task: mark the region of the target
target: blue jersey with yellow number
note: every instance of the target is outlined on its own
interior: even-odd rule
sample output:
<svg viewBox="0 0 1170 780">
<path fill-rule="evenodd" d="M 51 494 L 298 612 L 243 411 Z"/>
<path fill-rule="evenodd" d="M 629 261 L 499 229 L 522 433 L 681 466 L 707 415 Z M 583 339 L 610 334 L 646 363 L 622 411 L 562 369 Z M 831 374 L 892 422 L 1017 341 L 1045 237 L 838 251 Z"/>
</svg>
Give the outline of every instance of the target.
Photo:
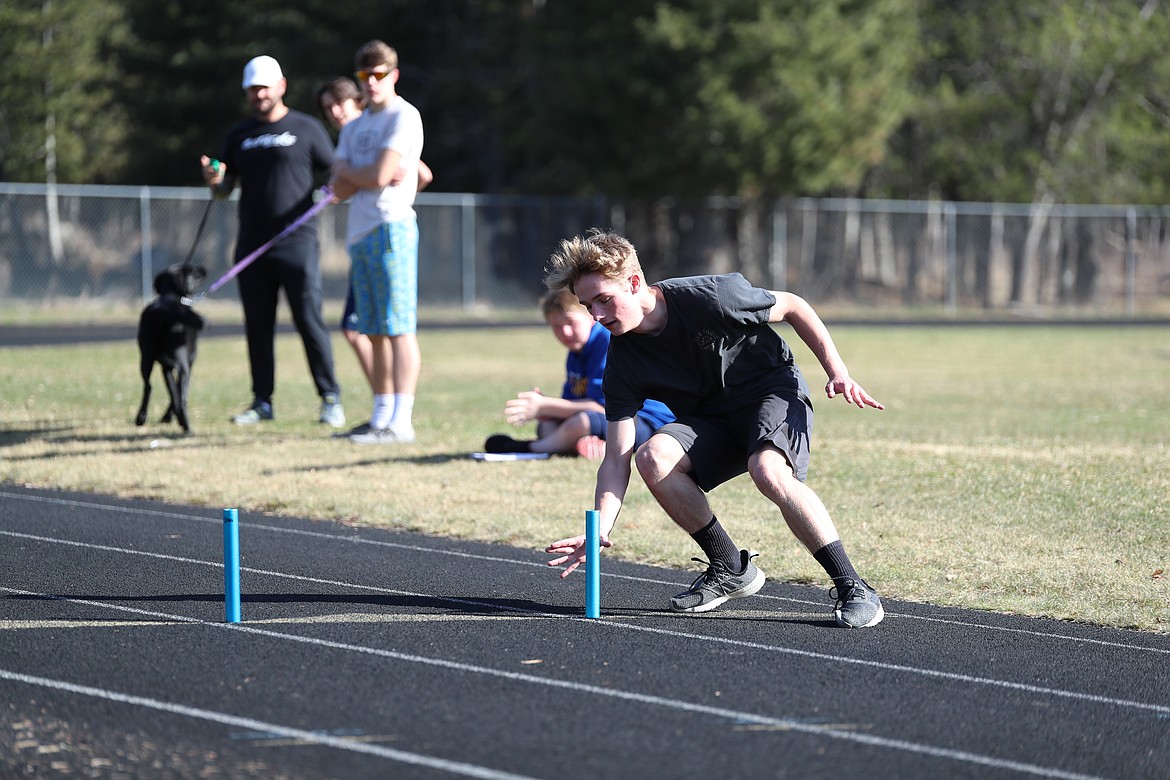
<svg viewBox="0 0 1170 780">
<path fill-rule="evenodd" d="M 566 379 L 562 391 L 562 398 L 569 400 L 591 399 L 604 406 L 605 402 L 602 386 L 611 334 L 599 323 L 595 322 L 585 345 L 579 352 L 569 352 L 566 361 Z M 675 419 L 674 414 L 662 403 L 648 398 L 638 415 L 647 421 L 654 430 Z"/>
</svg>

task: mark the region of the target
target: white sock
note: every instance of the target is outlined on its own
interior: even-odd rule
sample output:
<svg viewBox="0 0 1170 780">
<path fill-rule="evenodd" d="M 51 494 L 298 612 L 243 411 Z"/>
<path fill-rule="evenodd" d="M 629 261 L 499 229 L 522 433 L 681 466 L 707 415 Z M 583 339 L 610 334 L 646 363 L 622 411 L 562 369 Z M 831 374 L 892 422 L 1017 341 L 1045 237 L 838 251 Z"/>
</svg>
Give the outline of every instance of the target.
<svg viewBox="0 0 1170 780">
<path fill-rule="evenodd" d="M 375 394 L 370 424 L 373 429 L 377 430 L 385 428 L 389 426 L 394 410 L 394 396 L 387 394 Z"/>
<path fill-rule="evenodd" d="M 407 394 L 395 393 L 393 397 L 394 399 L 393 412 L 389 425 L 392 430 L 400 430 L 412 427 L 412 414 L 414 399 L 413 395 Z"/>
</svg>

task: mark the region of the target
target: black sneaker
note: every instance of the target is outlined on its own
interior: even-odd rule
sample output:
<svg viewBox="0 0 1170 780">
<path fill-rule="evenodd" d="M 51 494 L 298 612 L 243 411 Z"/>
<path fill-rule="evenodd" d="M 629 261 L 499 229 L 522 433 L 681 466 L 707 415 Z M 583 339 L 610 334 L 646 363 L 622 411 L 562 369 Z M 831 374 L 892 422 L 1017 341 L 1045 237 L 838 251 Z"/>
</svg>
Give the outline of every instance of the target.
<svg viewBox="0 0 1170 780">
<path fill-rule="evenodd" d="M 350 436 L 369 433 L 372 427 L 369 421 L 366 421 L 353 427 L 347 431 L 340 431 L 332 433 L 332 438 L 344 438 L 348 439 Z"/>
<path fill-rule="evenodd" d="M 512 437 L 502 434 L 495 434 L 487 438 L 484 445 L 484 451 L 488 453 L 498 454 L 511 453 L 523 453 L 530 452 L 530 442 L 513 439 Z"/>
<path fill-rule="evenodd" d="M 737 574 L 730 571 L 727 566 L 720 562 L 709 563 L 706 571 L 694 580 L 689 590 L 670 599 L 670 609 L 675 612 L 701 613 L 714 609 L 729 599 L 744 598 L 755 594 L 761 589 L 765 581 L 765 574 L 751 561 L 760 554 L 756 551 L 740 550 L 742 572 Z M 697 563 L 708 563 L 702 559 L 693 558 Z"/>
<path fill-rule="evenodd" d="M 835 599 L 834 616 L 838 626 L 848 628 L 860 628 L 871 627 L 881 622 L 884 617 L 884 609 L 877 593 L 863 580 L 846 579 L 840 587 L 831 589 L 830 596 Z"/>
</svg>

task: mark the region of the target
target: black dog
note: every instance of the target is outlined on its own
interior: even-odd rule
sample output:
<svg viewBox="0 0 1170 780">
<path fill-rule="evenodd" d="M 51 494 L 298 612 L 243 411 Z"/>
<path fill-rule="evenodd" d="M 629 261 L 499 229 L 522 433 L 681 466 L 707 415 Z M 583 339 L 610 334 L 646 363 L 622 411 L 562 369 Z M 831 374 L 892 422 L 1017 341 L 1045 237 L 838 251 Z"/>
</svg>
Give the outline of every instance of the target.
<svg viewBox="0 0 1170 780">
<path fill-rule="evenodd" d="M 195 288 L 206 276 L 204 267 L 176 264 L 155 276 L 154 287 L 159 296 L 142 311 L 137 335 L 141 358 L 140 367 L 144 384 L 143 397 L 136 419 L 136 425 L 141 426 L 146 422 L 148 404 L 151 396 L 151 373 L 156 362 L 160 365 L 171 403 L 160 422 L 167 423 L 174 417 L 185 433 L 190 431 L 187 410 L 187 397 L 191 371 L 196 355 L 196 342 L 198 334 L 206 325 L 206 320 L 182 300 L 191 296 Z"/>
</svg>

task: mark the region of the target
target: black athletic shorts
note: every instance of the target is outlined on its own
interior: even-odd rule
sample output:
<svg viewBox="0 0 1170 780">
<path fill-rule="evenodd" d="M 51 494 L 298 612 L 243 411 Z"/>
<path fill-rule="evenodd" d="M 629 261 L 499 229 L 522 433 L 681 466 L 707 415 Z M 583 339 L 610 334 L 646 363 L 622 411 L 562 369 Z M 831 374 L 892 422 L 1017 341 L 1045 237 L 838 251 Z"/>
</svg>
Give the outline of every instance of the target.
<svg viewBox="0 0 1170 780">
<path fill-rule="evenodd" d="M 799 480 L 806 480 L 811 455 L 810 440 L 813 423 L 813 409 L 809 400 L 795 393 L 790 395 L 768 395 L 757 405 L 748 405 L 724 414 L 694 414 L 682 417 L 660 428 L 658 432 L 667 434 L 678 441 L 689 456 L 692 466 L 692 475 L 701 489 L 708 491 L 747 471 L 748 457 L 767 443 L 771 443 L 784 453 Z"/>
</svg>

